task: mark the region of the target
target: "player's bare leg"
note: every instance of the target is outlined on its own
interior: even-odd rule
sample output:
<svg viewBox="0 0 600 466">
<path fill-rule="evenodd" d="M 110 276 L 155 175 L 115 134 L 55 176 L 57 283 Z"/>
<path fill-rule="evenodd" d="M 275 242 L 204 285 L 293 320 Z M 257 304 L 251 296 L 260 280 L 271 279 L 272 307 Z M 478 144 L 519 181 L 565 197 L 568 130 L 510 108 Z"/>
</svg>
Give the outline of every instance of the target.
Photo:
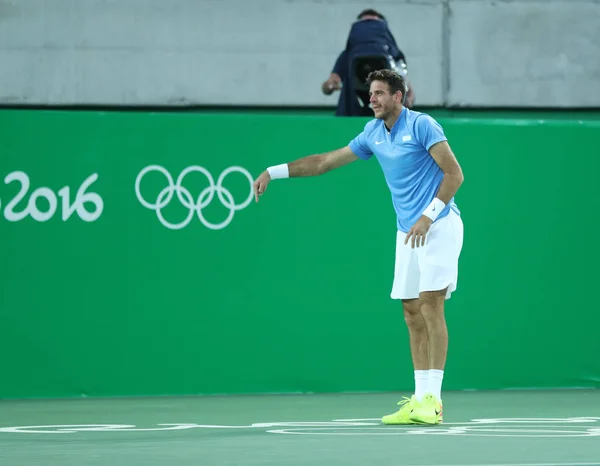
<svg viewBox="0 0 600 466">
<path fill-rule="evenodd" d="M 415 394 L 409 398 L 405 397 L 397 404 L 401 407 L 397 412 L 383 417 L 382 420 L 384 424 L 416 424 L 410 418 L 410 414 L 414 407 L 418 405 L 420 399 L 425 393 L 427 386 L 427 378 L 429 365 L 428 338 L 427 328 L 420 309 L 421 305 L 419 299 L 402 300 L 404 314 L 404 318 L 408 328 L 411 354 L 415 373 Z"/>
<path fill-rule="evenodd" d="M 436 291 L 421 292 L 419 300 L 421 314 L 425 323 L 428 337 L 429 353 L 428 369 L 444 370 L 446 362 L 448 346 L 448 332 L 444 312 L 444 306 L 446 290 Z"/>
<path fill-rule="evenodd" d="M 419 297 L 420 309 L 427 331 L 429 362 L 429 376 L 427 384 L 427 392 L 421 404 L 412 410 L 410 416 L 412 421 L 433 424 L 442 422 L 442 412 L 441 389 L 448 348 L 448 332 L 444 312 L 446 289 L 438 291 L 421 292 Z"/>
<path fill-rule="evenodd" d="M 425 371 L 429 369 L 430 361 L 428 350 L 428 333 L 426 324 L 421 311 L 421 304 L 419 299 L 412 299 L 408 300 L 402 300 L 405 321 L 407 325 L 409 334 L 410 347 L 414 369 Z"/>
</svg>

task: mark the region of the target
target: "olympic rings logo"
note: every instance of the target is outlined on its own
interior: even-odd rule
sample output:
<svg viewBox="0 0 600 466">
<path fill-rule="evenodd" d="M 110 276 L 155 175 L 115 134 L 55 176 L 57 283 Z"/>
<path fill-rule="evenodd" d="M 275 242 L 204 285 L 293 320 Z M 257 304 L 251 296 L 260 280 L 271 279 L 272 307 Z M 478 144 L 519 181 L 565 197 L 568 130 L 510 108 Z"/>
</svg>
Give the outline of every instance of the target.
<svg viewBox="0 0 600 466">
<path fill-rule="evenodd" d="M 175 182 L 172 176 L 164 167 L 157 165 L 151 165 L 144 168 L 137 176 L 135 183 L 135 190 L 137 198 L 144 207 L 155 211 L 158 219 L 166 227 L 173 230 L 182 229 L 190 223 L 195 212 L 203 225 L 210 229 L 217 230 L 222 229 L 230 224 L 236 211 L 246 208 L 253 199 L 253 179 L 251 175 L 245 168 L 238 166 L 233 166 L 226 169 L 220 174 L 216 182 L 210 172 L 201 166 L 190 166 L 182 171 Z M 164 175 L 168 183 L 166 187 L 161 190 L 154 203 L 148 202 L 142 195 L 140 191 L 140 185 L 143 178 L 146 174 L 155 170 Z M 242 173 L 249 181 L 249 196 L 240 204 L 236 204 L 230 191 L 222 186 L 227 175 L 234 172 Z M 203 189 L 195 201 L 189 190 L 182 186 L 185 176 L 193 172 L 203 173 L 208 180 L 209 186 Z M 162 211 L 172 200 L 175 193 L 178 200 L 189 212 L 183 221 L 175 224 L 168 221 L 164 218 Z M 206 220 L 202 212 L 213 200 L 216 195 L 223 206 L 229 210 L 229 214 L 222 223 L 212 223 Z"/>
</svg>

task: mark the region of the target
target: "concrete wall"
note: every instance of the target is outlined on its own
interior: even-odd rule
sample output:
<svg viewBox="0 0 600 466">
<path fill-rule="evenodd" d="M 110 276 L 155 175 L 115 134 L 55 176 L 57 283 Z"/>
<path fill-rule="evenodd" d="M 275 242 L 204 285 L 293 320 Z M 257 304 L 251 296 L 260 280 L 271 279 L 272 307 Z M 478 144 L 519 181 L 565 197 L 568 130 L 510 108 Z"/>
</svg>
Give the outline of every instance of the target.
<svg viewBox="0 0 600 466">
<path fill-rule="evenodd" d="M 449 19 L 450 53 L 450 81 L 448 101 L 454 105 L 497 106 L 521 106 L 557 107 L 570 106 L 579 107 L 600 106 L 600 93 L 596 91 L 600 78 L 600 2 L 575 0 L 549 1 L 452 0 Z"/>
<path fill-rule="evenodd" d="M 600 96 L 593 91 L 600 74 L 600 4 L 593 0 L 502 1 L 482 0 L 339 0 L 125 0 L 0 0 L 0 103 L 16 104 L 281 105 L 336 105 L 337 97 L 322 96 L 319 85 L 328 75 L 344 43 L 351 23 L 362 8 L 375 7 L 385 14 L 401 49 L 405 52 L 419 105 L 463 105 L 600 106 Z"/>
</svg>

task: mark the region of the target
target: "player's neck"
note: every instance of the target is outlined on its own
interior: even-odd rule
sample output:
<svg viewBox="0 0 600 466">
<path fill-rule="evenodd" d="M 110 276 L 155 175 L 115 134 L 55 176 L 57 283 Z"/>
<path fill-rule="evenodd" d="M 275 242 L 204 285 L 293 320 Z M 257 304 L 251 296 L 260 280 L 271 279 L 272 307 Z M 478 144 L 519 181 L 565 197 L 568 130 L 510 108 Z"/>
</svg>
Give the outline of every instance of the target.
<svg viewBox="0 0 600 466">
<path fill-rule="evenodd" d="M 397 121 L 402 111 L 403 107 L 401 106 L 393 111 L 389 116 L 384 119 L 384 123 L 388 132 L 390 132 L 393 127 Z"/>
</svg>

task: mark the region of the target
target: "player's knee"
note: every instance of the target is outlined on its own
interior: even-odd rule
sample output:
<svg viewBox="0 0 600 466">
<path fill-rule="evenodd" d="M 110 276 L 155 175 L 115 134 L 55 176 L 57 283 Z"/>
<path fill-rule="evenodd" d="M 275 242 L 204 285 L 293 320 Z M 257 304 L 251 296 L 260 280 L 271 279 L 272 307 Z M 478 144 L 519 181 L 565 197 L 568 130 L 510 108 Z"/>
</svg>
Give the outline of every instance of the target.
<svg viewBox="0 0 600 466">
<path fill-rule="evenodd" d="M 404 300 L 403 303 L 404 317 L 405 321 L 409 328 L 413 329 L 417 329 L 419 327 L 424 327 L 424 323 L 423 318 L 420 311 L 420 305 L 419 300 Z"/>
</svg>

